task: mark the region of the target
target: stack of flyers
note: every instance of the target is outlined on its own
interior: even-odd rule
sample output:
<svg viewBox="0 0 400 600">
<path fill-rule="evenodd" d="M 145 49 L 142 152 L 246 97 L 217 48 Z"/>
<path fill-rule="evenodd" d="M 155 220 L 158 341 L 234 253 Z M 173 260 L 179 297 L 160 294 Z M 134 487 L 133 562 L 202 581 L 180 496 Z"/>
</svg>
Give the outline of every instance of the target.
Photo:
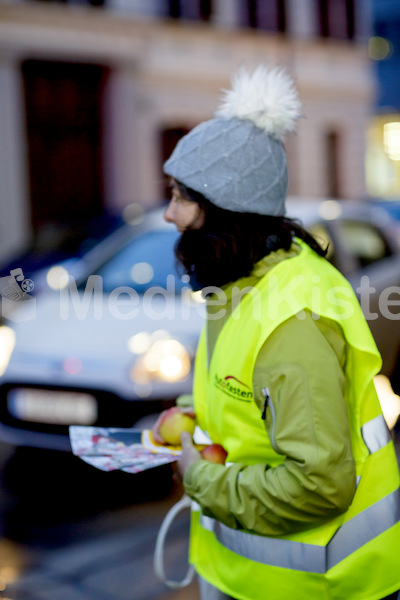
<svg viewBox="0 0 400 600">
<path fill-rule="evenodd" d="M 130 473 L 138 473 L 148 469 L 176 461 L 181 452 L 181 446 L 171 446 L 158 444 L 154 439 L 150 430 L 146 430 L 123 428 L 111 428 L 80 426 L 70 426 L 69 431 L 70 442 L 73 454 L 79 457 L 87 463 L 103 471 L 111 471 L 120 470 Z M 197 430 L 194 435 L 196 447 L 200 450 L 211 441 L 202 434 L 201 430 Z"/>
</svg>

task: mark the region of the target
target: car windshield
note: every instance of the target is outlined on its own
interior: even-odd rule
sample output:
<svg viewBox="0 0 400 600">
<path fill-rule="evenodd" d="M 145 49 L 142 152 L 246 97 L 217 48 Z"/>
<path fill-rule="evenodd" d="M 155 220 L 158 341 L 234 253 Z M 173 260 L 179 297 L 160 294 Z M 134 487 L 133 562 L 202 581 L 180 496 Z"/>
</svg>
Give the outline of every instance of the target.
<svg viewBox="0 0 400 600">
<path fill-rule="evenodd" d="M 149 231 L 134 238 L 98 270 L 96 274 L 101 276 L 103 280 L 103 289 L 105 293 L 111 293 L 116 287 L 127 286 L 142 294 L 151 287 L 159 286 L 171 293 L 178 293 L 184 285 L 181 279 L 183 272 L 179 273 L 176 267 L 176 259 L 174 253 L 174 245 L 179 236 L 179 232 L 158 230 L 160 231 Z"/>
</svg>

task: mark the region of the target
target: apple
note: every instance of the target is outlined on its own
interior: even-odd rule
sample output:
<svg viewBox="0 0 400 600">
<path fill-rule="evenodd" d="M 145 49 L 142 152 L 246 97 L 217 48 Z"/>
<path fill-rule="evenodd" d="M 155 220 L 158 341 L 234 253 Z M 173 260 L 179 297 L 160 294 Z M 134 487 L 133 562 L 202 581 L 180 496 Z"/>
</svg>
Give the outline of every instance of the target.
<svg viewBox="0 0 400 600">
<path fill-rule="evenodd" d="M 172 407 L 164 412 L 161 416 L 159 426 L 159 434 L 167 444 L 174 445 L 179 445 L 181 442 L 180 437 L 182 432 L 186 431 L 193 435 L 195 429 L 196 421 L 195 417 L 189 414 L 183 412 L 177 407 Z"/>
<path fill-rule="evenodd" d="M 225 464 L 226 459 L 227 457 L 227 453 L 223 446 L 219 444 L 210 444 L 204 448 L 201 452 L 202 458 L 211 462 L 218 464 Z"/>
</svg>

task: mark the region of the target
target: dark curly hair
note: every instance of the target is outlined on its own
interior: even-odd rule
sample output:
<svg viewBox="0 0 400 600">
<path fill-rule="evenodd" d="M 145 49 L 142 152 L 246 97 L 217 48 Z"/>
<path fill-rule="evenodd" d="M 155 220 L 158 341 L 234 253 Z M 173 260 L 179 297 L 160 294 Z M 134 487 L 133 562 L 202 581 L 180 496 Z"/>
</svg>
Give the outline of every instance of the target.
<svg viewBox="0 0 400 600">
<path fill-rule="evenodd" d="M 185 230 L 178 240 L 175 249 L 175 255 L 190 276 L 193 287 L 200 288 L 207 286 L 221 286 L 249 275 L 253 268 L 254 264 L 270 253 L 279 249 L 289 250 L 294 237 L 304 240 L 319 256 L 326 256 L 327 249 L 323 249 L 314 237 L 304 229 L 299 221 L 281 216 L 277 217 L 248 213 L 233 212 L 217 207 L 199 193 L 174 180 L 174 184 L 183 198 L 198 203 L 205 214 L 205 224 L 198 230 Z"/>
</svg>

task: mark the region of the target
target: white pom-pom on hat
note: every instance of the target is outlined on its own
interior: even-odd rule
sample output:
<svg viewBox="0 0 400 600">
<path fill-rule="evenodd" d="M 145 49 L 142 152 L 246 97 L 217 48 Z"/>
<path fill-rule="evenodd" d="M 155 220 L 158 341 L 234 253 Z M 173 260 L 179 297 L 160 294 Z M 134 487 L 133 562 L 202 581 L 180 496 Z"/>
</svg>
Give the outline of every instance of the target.
<svg viewBox="0 0 400 600">
<path fill-rule="evenodd" d="M 253 122 L 255 126 L 281 141 L 286 133 L 295 131 L 295 121 L 301 116 L 301 103 L 294 83 L 283 67 L 269 69 L 264 65 L 260 65 L 250 74 L 243 66 L 233 79 L 231 90 L 225 90 L 221 106 L 215 113 L 217 117 L 228 118 L 236 118 Z"/>
</svg>

